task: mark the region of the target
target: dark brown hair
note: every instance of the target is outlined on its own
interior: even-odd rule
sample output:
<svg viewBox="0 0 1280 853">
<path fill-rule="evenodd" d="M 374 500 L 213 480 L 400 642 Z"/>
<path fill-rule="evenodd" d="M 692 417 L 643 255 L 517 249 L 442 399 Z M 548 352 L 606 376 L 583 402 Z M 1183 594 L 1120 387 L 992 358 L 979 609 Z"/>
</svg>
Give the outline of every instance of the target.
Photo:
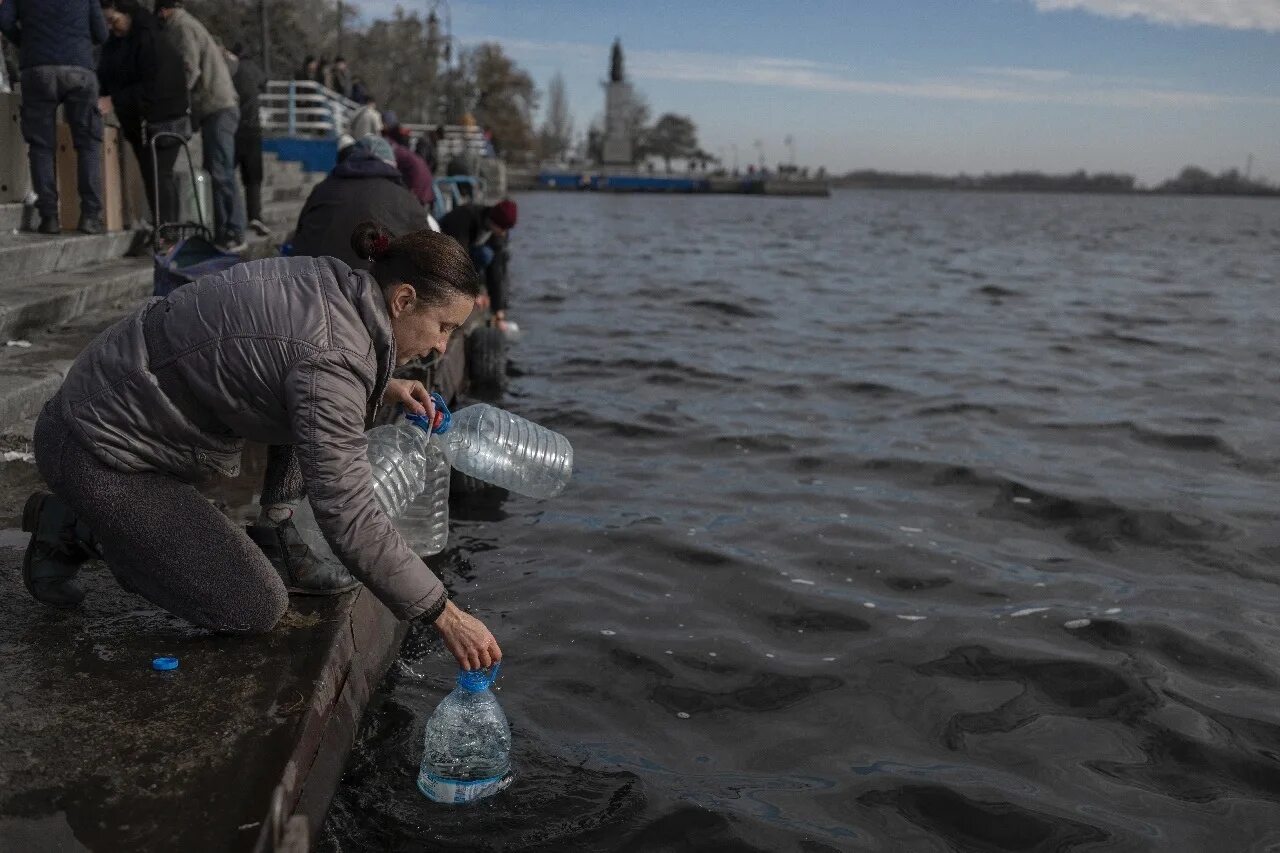
<svg viewBox="0 0 1280 853">
<path fill-rule="evenodd" d="M 395 237 L 379 223 L 367 220 L 356 227 L 351 238 L 351 246 L 357 256 L 370 259 L 370 272 L 383 290 L 404 282 L 413 287 L 419 300 L 428 305 L 444 304 L 456 295 L 461 294 L 474 298 L 480 294 L 480 280 L 467 251 L 452 237 L 426 229 Z"/>
</svg>

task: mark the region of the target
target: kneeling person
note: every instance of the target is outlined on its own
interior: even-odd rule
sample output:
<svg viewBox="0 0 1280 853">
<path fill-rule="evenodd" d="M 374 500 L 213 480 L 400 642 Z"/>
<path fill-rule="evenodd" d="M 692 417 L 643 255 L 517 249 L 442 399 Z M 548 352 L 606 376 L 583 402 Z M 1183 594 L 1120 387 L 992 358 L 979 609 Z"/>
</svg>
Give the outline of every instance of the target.
<svg viewBox="0 0 1280 853">
<path fill-rule="evenodd" d="M 100 335 L 75 361 L 59 391 L 40 414 L 35 433 L 36 464 L 54 494 L 33 494 L 24 513 L 24 528 L 33 534 L 23 564 L 24 581 L 34 597 L 52 606 L 74 607 L 84 596 L 74 577 L 85 558 L 101 555 L 121 584 L 194 624 L 222 632 L 257 633 L 271 630 L 287 606 L 286 584 L 256 543 L 206 500 L 193 485 L 215 474 L 236 475 L 244 440 L 295 447 L 296 470 L 310 497 L 318 524 L 336 556 L 399 618 L 432 620 L 463 668 L 490 666 L 502 653 L 487 627 L 452 604 L 440 582 L 405 542 L 375 501 L 364 433 L 379 402 L 398 402 L 420 414 L 431 413 L 424 387 L 390 377 L 395 365 L 446 347 L 450 334 L 469 315 L 478 289 L 468 255 L 444 236 L 424 230 L 393 239 L 378 226 L 364 222 L 350 238 L 357 256 L 372 258 L 371 272 L 353 270 L 335 258 L 276 258 L 242 264 L 151 301 Z"/>
</svg>

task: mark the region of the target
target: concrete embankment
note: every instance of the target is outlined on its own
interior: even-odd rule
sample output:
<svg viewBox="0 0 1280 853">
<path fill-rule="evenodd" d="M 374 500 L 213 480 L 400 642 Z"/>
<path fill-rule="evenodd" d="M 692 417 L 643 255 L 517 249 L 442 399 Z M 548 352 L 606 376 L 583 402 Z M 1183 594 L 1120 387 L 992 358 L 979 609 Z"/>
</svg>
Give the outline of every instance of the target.
<svg viewBox="0 0 1280 853">
<path fill-rule="evenodd" d="M 126 234 L 46 236 L 15 232 L 21 212 L 17 205 L 0 205 L 0 448 L 12 457 L 0 463 L 0 827 L 0 851 L 306 851 L 323 819 L 370 695 L 396 654 L 404 629 L 364 590 L 336 598 L 297 598 L 273 634 L 256 638 L 219 637 L 194 629 L 119 588 L 102 563 L 90 563 L 82 574 L 88 591 L 84 607 L 66 613 L 34 603 L 21 584 L 20 563 L 27 536 L 18 531 L 23 500 L 42 483 L 28 457 L 34 417 L 87 341 L 151 293 L 152 260 L 122 258 Z M 290 229 L 310 188 L 321 177 L 268 156 L 264 216 L 280 238 Z M 224 484 L 223 498 L 235 506 L 248 505 L 262 470 L 250 463 L 242 479 Z M 181 666 L 170 674 L 153 671 L 150 662 L 158 655 L 177 656 Z M 247 254 L 259 257 L 276 251 L 270 240 L 256 240 Z"/>
</svg>

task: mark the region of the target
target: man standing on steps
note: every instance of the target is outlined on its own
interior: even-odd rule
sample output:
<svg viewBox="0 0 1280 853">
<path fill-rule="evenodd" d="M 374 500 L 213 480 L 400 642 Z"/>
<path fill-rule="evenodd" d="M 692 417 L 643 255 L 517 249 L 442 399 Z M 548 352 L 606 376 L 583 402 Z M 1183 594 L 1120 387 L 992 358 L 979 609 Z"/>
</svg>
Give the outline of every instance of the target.
<svg viewBox="0 0 1280 853">
<path fill-rule="evenodd" d="M 57 107 L 62 104 L 77 155 L 77 172 L 81 214 L 78 229 L 87 234 L 102 233 L 101 164 L 103 125 L 97 104 L 98 90 L 93 49 L 107 40 L 107 28 L 98 0 L 3 0 L 0 4 L 0 31 L 20 48 L 21 130 L 27 143 L 31 177 L 40 216 L 39 233 L 59 234 L 58 195 L 54 164 Z"/>
<path fill-rule="evenodd" d="M 244 188 L 248 226 L 262 237 L 270 236 L 271 231 L 262 219 L 261 191 L 263 180 L 262 134 L 259 111 L 260 95 L 265 90 L 267 79 L 263 70 L 247 56 L 239 44 L 226 51 L 226 58 L 240 104 L 240 119 L 235 138 L 235 158 Z"/>
<path fill-rule="evenodd" d="M 220 249 L 231 252 L 244 250 L 244 211 L 235 177 L 235 138 L 239 123 L 239 102 L 223 52 L 204 26 L 183 8 L 182 0 L 155 0 L 156 15 L 164 22 L 163 30 L 178 48 L 183 57 L 187 87 L 190 93 L 193 123 L 200 128 L 203 146 L 204 166 L 211 176 L 216 227 L 215 239 Z"/>
</svg>

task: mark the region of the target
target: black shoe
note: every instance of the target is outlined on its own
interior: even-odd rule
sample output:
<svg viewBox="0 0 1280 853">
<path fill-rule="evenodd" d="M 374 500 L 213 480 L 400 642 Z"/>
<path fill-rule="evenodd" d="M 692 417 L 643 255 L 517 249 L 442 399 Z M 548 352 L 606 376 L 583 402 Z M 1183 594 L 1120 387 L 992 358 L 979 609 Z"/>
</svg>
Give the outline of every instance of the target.
<svg viewBox="0 0 1280 853">
<path fill-rule="evenodd" d="M 92 545 L 78 536 L 75 514 L 56 496 L 41 491 L 30 496 L 23 510 L 22 530 L 33 534 L 22 561 L 23 582 L 32 596 L 43 603 L 57 608 L 75 608 L 84 599 L 84 590 L 75 579 L 82 563 L 94 554 Z"/>
<path fill-rule="evenodd" d="M 61 233 L 61 229 L 57 216 L 41 217 L 37 231 L 42 234 L 51 235 L 56 235 Z"/>
<path fill-rule="evenodd" d="M 77 230 L 84 234 L 95 235 L 104 233 L 105 229 L 104 225 L 100 217 L 91 217 L 87 216 L 81 218 Z"/>
<path fill-rule="evenodd" d="M 289 592 L 306 595 L 337 595 L 354 589 L 360 584 L 342 565 L 334 561 L 319 558 L 302 539 L 291 519 L 279 525 L 254 524 L 246 526 L 246 533 L 260 548 L 274 566 Z"/>
</svg>

